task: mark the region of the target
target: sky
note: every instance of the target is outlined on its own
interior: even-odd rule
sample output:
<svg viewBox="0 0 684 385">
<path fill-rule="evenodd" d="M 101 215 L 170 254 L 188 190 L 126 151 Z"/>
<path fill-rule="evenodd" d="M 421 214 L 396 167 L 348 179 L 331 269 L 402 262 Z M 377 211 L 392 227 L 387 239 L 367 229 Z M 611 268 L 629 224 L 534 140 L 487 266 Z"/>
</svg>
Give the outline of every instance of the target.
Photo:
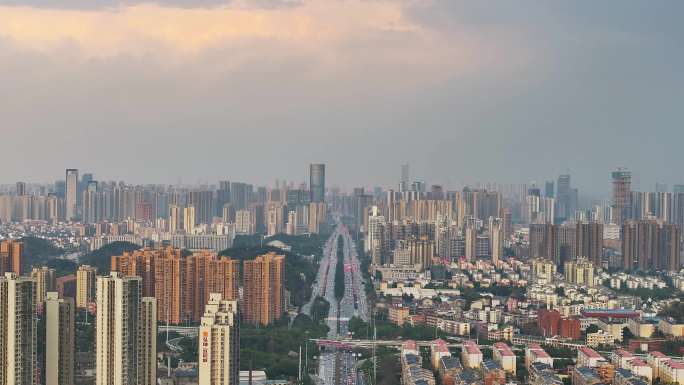
<svg viewBox="0 0 684 385">
<path fill-rule="evenodd" d="M 575 186 L 594 194 L 609 194 L 609 171 L 622 166 L 632 170 L 636 189 L 653 190 L 654 183 L 683 184 L 684 144 L 684 22 L 684 2 L 675 0 L 653 2 L 624 0 L 554 2 L 546 0 L 497 1 L 423 0 L 158 0 L 0 0 L 0 155 L 4 161 L 0 181 L 53 182 L 71 167 L 95 173 L 96 178 L 144 183 L 215 183 L 219 178 L 271 185 L 275 179 L 307 180 L 309 163 L 327 163 L 327 186 L 394 186 L 400 177 L 400 164 L 410 163 L 412 178 L 453 188 L 476 182 L 526 183 L 556 178 L 559 173 L 571 172 Z"/>
</svg>

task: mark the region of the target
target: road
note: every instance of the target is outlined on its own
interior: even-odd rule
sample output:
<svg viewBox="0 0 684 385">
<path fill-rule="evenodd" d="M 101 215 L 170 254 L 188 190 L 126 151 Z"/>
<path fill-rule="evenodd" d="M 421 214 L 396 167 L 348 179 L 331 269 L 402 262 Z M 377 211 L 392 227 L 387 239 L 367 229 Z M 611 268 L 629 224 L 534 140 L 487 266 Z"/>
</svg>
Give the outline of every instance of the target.
<svg viewBox="0 0 684 385">
<path fill-rule="evenodd" d="M 324 255 L 319 268 L 316 282 L 313 288 L 313 293 L 311 302 L 302 307 L 302 312 L 311 315 L 311 309 L 314 299 L 318 296 L 325 298 L 330 304 L 330 311 L 326 321 L 329 328 L 328 339 L 337 340 L 349 337 L 348 323 L 351 318 L 356 316 L 366 321 L 368 320 L 368 306 L 365 294 L 363 277 L 354 243 L 346 227 L 338 223 L 337 227 L 325 245 Z M 334 347 L 328 347 L 322 351 L 319 363 L 318 383 L 322 385 L 357 385 L 358 379 L 356 357 L 351 351 Z M 339 301 L 339 305 L 334 293 L 335 281 L 335 271 L 338 261 L 337 257 L 338 237 L 342 237 L 343 242 L 344 270 L 345 289 L 343 298 Z"/>
</svg>

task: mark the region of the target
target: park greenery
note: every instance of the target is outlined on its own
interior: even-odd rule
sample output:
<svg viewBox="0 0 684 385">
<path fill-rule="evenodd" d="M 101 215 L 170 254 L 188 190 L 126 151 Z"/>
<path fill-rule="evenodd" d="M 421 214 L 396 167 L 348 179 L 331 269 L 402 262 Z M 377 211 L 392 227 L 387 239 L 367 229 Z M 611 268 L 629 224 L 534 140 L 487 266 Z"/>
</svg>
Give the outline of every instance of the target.
<svg viewBox="0 0 684 385">
<path fill-rule="evenodd" d="M 375 328 L 378 339 L 388 340 L 397 339 L 426 341 L 424 340 L 433 340 L 436 338 L 444 338 L 447 336 L 445 332 L 435 328 L 422 325 L 413 326 L 406 324 L 402 326 L 395 325 L 386 320 L 376 319 L 375 324 Z M 365 339 L 371 339 L 373 336 L 372 326 L 366 322 L 357 317 L 352 317 L 349 322 L 348 328 L 356 338 Z"/>
<path fill-rule="evenodd" d="M 396 385 L 400 384 L 401 367 L 398 352 L 394 349 L 384 347 L 380 347 L 376 350 L 377 364 L 377 382 L 374 382 L 373 371 L 373 360 L 369 359 L 363 360 L 359 365 L 360 369 L 368 380 L 369 385 Z"/>
<path fill-rule="evenodd" d="M 240 328 L 240 370 L 264 370 L 269 379 L 294 379 L 297 375 L 299 360 L 299 350 L 301 346 L 303 356 L 307 353 L 307 339 L 323 338 L 327 335 L 328 329 L 324 323 L 314 321 L 306 315 L 300 314 L 294 320 L 290 326 L 288 319 L 283 319 L 273 325 L 265 326 L 258 326 L 242 324 Z M 187 337 L 180 340 L 178 344 L 183 350 L 178 359 L 188 362 L 197 362 L 198 354 L 198 341 L 196 337 Z M 318 346 L 312 342 L 308 342 L 308 365 L 313 368 L 316 363 L 315 359 L 320 353 Z M 165 340 L 165 334 L 159 334 L 159 346 Z M 168 337 L 172 339 L 180 336 L 175 334 Z M 302 357 L 303 365 L 307 357 Z M 177 358 L 174 362 L 178 362 Z"/>
<path fill-rule="evenodd" d="M 660 317 L 665 318 L 673 318 L 676 322 L 680 323 L 684 323 L 684 302 L 676 302 L 662 310 L 659 314 Z"/>
<path fill-rule="evenodd" d="M 64 250 L 56 246 L 48 240 L 41 238 L 30 236 L 20 239 L 23 244 L 22 265 L 22 270 L 26 271 L 30 270 L 32 266 L 40 266 L 45 265 L 48 261 L 59 258 L 64 252 Z"/>
<path fill-rule="evenodd" d="M 99 275 L 106 275 L 110 272 L 111 266 L 111 257 L 121 255 L 125 252 L 131 252 L 140 249 L 140 246 L 129 242 L 112 242 L 79 258 L 79 262 L 83 265 L 88 265 L 96 267 Z"/>
</svg>

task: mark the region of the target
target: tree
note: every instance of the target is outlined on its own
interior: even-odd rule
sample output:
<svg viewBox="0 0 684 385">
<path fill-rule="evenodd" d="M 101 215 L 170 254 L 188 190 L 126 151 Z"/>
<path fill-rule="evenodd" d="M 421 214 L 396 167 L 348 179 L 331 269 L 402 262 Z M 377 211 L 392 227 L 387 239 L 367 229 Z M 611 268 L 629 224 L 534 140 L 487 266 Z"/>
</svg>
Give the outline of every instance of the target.
<svg viewBox="0 0 684 385">
<path fill-rule="evenodd" d="M 113 242 L 87 254 L 79 259 L 79 263 L 89 265 L 97 268 L 98 275 L 105 275 L 109 274 L 111 267 L 111 257 L 121 255 L 125 252 L 131 252 L 140 249 L 140 246 L 129 242 Z"/>
<path fill-rule="evenodd" d="M 622 332 L 623 334 L 623 342 L 626 344 L 628 344 L 631 339 L 636 338 L 628 327 L 624 327 Z"/>
<path fill-rule="evenodd" d="M 588 326 L 586 330 L 586 334 L 588 334 L 595 333 L 599 331 L 599 327 L 597 325 L 593 324 L 592 324 Z"/>
<path fill-rule="evenodd" d="M 22 270 L 25 271 L 30 270 L 30 266 L 37 266 L 44 265 L 49 261 L 57 258 L 63 254 L 64 250 L 56 246 L 48 240 L 30 236 L 20 239 L 23 244 L 22 265 Z"/>
</svg>

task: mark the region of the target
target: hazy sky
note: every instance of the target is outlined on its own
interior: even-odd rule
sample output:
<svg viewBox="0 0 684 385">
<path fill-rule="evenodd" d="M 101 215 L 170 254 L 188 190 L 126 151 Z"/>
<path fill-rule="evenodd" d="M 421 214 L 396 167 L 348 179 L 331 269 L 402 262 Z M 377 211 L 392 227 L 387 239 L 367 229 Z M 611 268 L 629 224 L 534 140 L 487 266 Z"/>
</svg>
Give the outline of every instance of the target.
<svg viewBox="0 0 684 385">
<path fill-rule="evenodd" d="M 631 169 L 640 188 L 650 190 L 655 182 L 684 183 L 684 117 L 684 1 L 488 1 L 276 0 L 228 1 L 0 0 L 0 155 L 4 161 L 0 180 L 51 181 L 63 175 L 65 167 L 76 167 L 105 179 L 124 179 L 131 182 L 191 183 L 228 179 L 270 184 L 276 177 L 305 181 L 310 161 L 328 164 L 328 185 L 393 185 L 400 177 L 399 164 L 409 161 L 414 175 L 428 182 L 456 186 L 476 181 L 541 182 L 569 169 L 581 191 L 608 192 L 609 170 L 621 165 Z"/>
</svg>

